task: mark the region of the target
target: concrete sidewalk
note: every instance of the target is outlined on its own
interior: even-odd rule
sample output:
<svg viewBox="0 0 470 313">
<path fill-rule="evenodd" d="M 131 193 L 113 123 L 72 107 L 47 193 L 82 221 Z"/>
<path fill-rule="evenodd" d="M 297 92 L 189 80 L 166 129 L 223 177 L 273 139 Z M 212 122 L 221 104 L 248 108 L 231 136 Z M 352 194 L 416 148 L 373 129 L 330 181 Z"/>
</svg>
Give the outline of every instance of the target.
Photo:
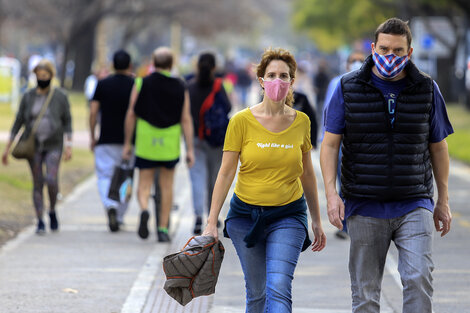
<svg viewBox="0 0 470 313">
<path fill-rule="evenodd" d="M 175 202 L 180 208 L 172 213 L 172 244 L 157 243 L 154 229 L 153 212 L 150 223 L 152 232 L 148 240 L 141 240 L 136 233 L 139 210 L 134 200 L 126 217 L 124 230 L 117 233 L 110 233 L 107 228 L 107 220 L 96 189 L 96 179 L 92 177 L 79 187 L 59 205 L 58 212 L 61 224 L 60 232 L 39 237 L 34 234 L 34 227 L 30 227 L 0 250 L 0 313 L 133 313 L 180 312 L 243 313 L 245 301 L 243 275 L 235 252 L 229 239 L 220 237 L 227 249 L 215 295 L 197 298 L 185 307 L 181 306 L 163 291 L 164 277 L 161 262 L 164 255 L 178 251 L 191 236 L 193 217 L 190 195 L 190 186 L 187 170 L 180 164 L 177 169 L 175 184 Z M 322 212 L 323 224 L 329 240 L 326 249 L 318 254 L 308 250 L 302 253 L 297 268 L 293 285 L 294 313 L 348 313 L 351 307 L 349 274 L 347 269 L 348 251 L 348 241 L 337 239 L 334 235 L 335 230 L 329 223 L 326 217 L 323 185 L 318 183 Z M 383 283 L 382 312 L 401 312 L 401 292 L 396 270 L 396 252 L 391 250 Z M 318 155 L 314 154 L 314 159 L 319 183 Z M 226 214 L 229 196 L 221 216 Z M 463 229 L 464 234 L 468 234 L 468 229 Z"/>
</svg>

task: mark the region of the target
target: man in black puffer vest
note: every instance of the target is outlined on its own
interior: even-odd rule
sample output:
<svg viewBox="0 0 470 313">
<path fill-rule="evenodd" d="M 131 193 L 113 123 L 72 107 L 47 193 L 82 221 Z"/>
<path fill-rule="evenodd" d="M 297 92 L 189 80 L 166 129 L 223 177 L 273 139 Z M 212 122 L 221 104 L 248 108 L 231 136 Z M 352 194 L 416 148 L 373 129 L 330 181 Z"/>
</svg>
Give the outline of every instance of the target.
<svg viewBox="0 0 470 313">
<path fill-rule="evenodd" d="M 345 219 L 351 240 L 349 266 L 352 290 L 353 312 L 380 312 L 380 291 L 385 261 L 389 246 L 393 239 L 399 252 L 399 270 L 404 291 L 403 298 L 403 313 L 432 312 L 432 255 L 433 219 L 436 230 L 443 236 L 450 231 L 451 215 L 448 200 L 449 157 L 445 138 L 454 131 L 448 119 L 444 100 L 437 85 L 428 75 L 419 71 L 411 60 L 411 33 L 407 22 L 392 17 L 377 28 L 371 54 L 360 69 L 344 75 L 338 84 L 329 104 L 325 124 L 326 131 L 322 145 L 320 158 L 327 199 L 329 221 L 341 230 Z M 336 177 L 339 147 L 342 140 L 342 155 L 341 164 L 341 187 L 344 203 L 336 191 Z M 433 174 L 436 181 L 438 194 L 436 204 L 433 199 Z"/>
</svg>

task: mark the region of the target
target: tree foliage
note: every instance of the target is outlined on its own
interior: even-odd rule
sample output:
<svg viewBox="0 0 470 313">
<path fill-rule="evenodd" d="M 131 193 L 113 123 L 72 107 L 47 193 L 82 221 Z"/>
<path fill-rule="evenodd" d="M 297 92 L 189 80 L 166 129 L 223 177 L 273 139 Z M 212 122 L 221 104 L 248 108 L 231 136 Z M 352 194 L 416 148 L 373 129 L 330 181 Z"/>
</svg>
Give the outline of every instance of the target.
<svg viewBox="0 0 470 313">
<path fill-rule="evenodd" d="M 209 36 L 215 32 L 228 29 L 239 31 L 249 28 L 255 20 L 256 12 L 248 0 L 233 1 L 229 0 L 173 0 L 169 1 L 159 0 L 16 0 L 12 1 L 0 0 L 0 25 L 6 16 L 18 26 L 28 28 L 32 31 L 48 36 L 48 41 L 56 41 L 63 46 L 64 56 L 62 67 L 59 71 L 63 79 L 65 75 L 65 65 L 67 60 L 74 60 L 75 68 L 73 89 L 80 89 L 86 76 L 90 70 L 93 59 L 94 45 L 97 28 L 101 20 L 108 17 L 115 17 L 125 26 L 125 32 L 122 43 L 126 43 L 137 33 L 152 25 L 154 20 L 165 20 L 169 26 L 172 21 L 178 21 L 193 33 Z M 168 27 L 159 31 L 168 31 Z"/>
<path fill-rule="evenodd" d="M 341 1 L 321 0 L 295 0 L 294 5 L 293 23 L 297 29 L 305 31 L 316 44 L 319 49 L 326 52 L 330 52 L 346 44 L 350 44 L 358 39 L 366 37 L 371 38 L 373 31 L 382 21 L 393 14 L 394 10 L 388 4 L 386 7 L 380 6 L 374 1 L 370 0 Z"/>
<path fill-rule="evenodd" d="M 366 38 L 372 39 L 376 27 L 386 19 L 395 16 L 407 20 L 415 16 L 429 17 L 434 16 L 446 16 L 451 23 L 455 23 L 455 16 L 470 17 L 470 1 L 466 0 L 353 0 L 334 1 L 330 0 L 295 0 L 292 21 L 295 27 L 299 30 L 305 31 L 316 44 L 320 50 L 330 52 L 346 44 L 350 44 L 356 40 Z M 445 38 L 439 38 L 439 32 L 435 32 L 437 40 L 445 41 Z"/>
</svg>

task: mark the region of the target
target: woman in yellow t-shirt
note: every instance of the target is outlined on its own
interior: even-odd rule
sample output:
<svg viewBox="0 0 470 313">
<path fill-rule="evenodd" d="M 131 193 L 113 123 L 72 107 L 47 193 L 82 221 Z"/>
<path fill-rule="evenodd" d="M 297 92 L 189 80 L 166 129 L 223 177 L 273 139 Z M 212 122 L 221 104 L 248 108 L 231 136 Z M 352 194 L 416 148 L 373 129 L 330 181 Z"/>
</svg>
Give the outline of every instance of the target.
<svg viewBox="0 0 470 313">
<path fill-rule="evenodd" d="M 321 224 L 315 175 L 311 159 L 310 124 L 309 118 L 303 113 L 292 109 L 293 102 L 292 87 L 295 78 L 296 62 L 292 54 L 282 49 L 269 49 L 264 52 L 260 63 L 257 67 L 257 76 L 264 93 L 262 102 L 250 108 L 245 109 L 233 116 L 229 124 L 225 138 L 223 158 L 214 189 L 208 222 L 203 234 L 218 237 L 217 222 L 220 211 L 236 173 L 239 160 L 241 164 L 234 194 L 231 201 L 228 215 L 225 221 L 224 236 L 230 237 L 237 251 L 244 274 L 246 284 L 246 312 L 292 312 L 291 287 L 293 275 L 300 252 L 305 250 L 311 243 L 308 237 L 307 204 L 312 218 L 312 227 L 315 238 L 312 247 L 312 251 L 320 251 L 326 246 L 326 238 Z"/>
</svg>

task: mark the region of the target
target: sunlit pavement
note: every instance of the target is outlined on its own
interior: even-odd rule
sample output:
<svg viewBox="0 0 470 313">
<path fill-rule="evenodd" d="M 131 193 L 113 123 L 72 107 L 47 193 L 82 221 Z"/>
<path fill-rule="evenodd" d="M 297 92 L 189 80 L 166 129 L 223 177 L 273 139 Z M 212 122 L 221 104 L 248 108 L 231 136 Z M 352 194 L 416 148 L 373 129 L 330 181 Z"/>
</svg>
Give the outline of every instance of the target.
<svg viewBox="0 0 470 313">
<path fill-rule="evenodd" d="M 79 187 L 59 205 L 60 232 L 39 237 L 35 235 L 33 226 L 27 229 L 0 250 L 0 312 L 42 313 L 85 312 L 95 313 L 142 312 L 184 312 L 239 313 L 244 312 L 244 285 L 242 272 L 235 252 L 229 239 L 220 237 L 227 249 L 215 295 L 195 299 L 184 308 L 167 295 L 162 288 L 165 279 L 161 261 L 164 255 L 179 250 L 190 237 L 193 224 L 190 187 L 187 170 L 180 164 L 177 170 L 175 185 L 175 203 L 179 208 L 172 213 L 172 244 L 157 244 L 154 230 L 153 211 L 150 223 L 152 232 L 148 240 L 143 241 L 136 236 L 138 207 L 134 199 L 126 218 L 124 230 L 111 234 L 107 229 L 105 214 L 99 200 L 94 176 Z M 435 291 L 434 296 L 435 312 L 470 312 L 470 272 L 468 265 L 469 256 L 470 212 L 467 196 L 470 189 L 470 168 L 452 161 L 450 185 L 450 201 L 454 216 L 452 232 L 444 238 L 435 235 L 434 250 L 435 269 L 434 274 Z M 335 238 L 335 230 L 327 221 L 323 191 L 318 165 L 318 154 L 314 153 L 313 159 L 317 175 L 324 227 L 328 237 L 328 244 L 324 251 L 316 254 L 308 250 L 301 254 L 293 284 L 293 312 L 304 313 L 337 313 L 350 312 L 350 287 L 347 267 L 348 241 Z M 399 278 L 396 269 L 396 250 L 392 248 L 388 259 L 383 285 L 381 312 L 401 312 L 401 294 Z M 226 215 L 227 202 L 221 215 Z"/>
</svg>

